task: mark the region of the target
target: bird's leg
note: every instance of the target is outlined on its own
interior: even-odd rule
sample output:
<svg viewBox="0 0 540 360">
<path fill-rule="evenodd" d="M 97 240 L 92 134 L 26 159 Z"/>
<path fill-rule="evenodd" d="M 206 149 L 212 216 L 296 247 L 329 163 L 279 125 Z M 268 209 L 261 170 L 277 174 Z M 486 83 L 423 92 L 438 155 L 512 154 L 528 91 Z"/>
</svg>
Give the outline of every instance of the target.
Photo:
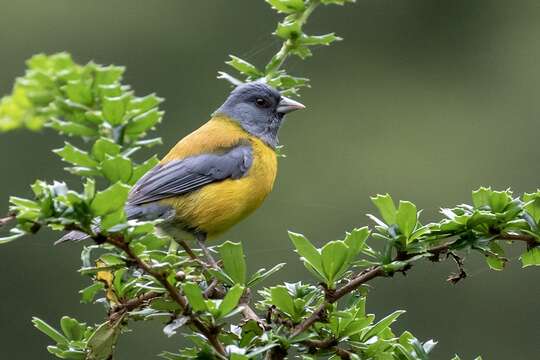
<svg viewBox="0 0 540 360">
<path fill-rule="evenodd" d="M 208 260 L 211 267 L 217 269 L 219 268 L 216 262 L 208 249 L 205 244 L 206 236 L 207 235 L 204 233 L 199 232 L 195 234 L 197 241 L 200 247 Z"/>
</svg>

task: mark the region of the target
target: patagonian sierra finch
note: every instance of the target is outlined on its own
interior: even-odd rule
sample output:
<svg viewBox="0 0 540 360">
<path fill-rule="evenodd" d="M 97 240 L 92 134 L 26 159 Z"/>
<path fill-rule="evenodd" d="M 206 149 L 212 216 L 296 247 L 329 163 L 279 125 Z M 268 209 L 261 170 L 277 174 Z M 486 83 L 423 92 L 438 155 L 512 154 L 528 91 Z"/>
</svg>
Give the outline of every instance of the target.
<svg viewBox="0 0 540 360">
<path fill-rule="evenodd" d="M 137 182 L 130 192 L 125 209 L 128 219 L 150 220 L 163 219 L 159 227 L 175 239 L 180 240 L 194 237 L 208 255 L 204 241 L 218 236 L 243 219 L 260 206 L 273 187 L 277 169 L 276 147 L 278 143 L 278 132 L 285 115 L 292 111 L 305 108 L 302 104 L 281 95 L 279 91 L 260 81 L 238 85 L 222 105 L 215 111 L 208 122 L 179 141 L 160 162 Z M 69 232 L 60 241 L 85 239 L 87 235 L 77 232 Z"/>
</svg>

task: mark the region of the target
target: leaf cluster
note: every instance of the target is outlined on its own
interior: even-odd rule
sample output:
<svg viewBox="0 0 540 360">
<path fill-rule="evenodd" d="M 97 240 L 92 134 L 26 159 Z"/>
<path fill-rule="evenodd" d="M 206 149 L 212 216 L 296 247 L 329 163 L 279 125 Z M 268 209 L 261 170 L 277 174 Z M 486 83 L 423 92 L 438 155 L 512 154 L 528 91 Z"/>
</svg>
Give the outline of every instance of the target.
<svg viewBox="0 0 540 360">
<path fill-rule="evenodd" d="M 319 46 L 327 46 L 342 39 L 333 33 L 321 35 L 309 35 L 304 30 L 304 26 L 312 13 L 319 5 L 341 5 L 354 2 L 354 0 L 265 0 L 269 5 L 280 14 L 284 16 L 283 20 L 279 22 L 273 34 L 282 42 L 281 48 L 268 62 L 265 66 L 260 68 L 246 60 L 230 54 L 230 60 L 225 62 L 239 73 L 247 81 L 262 80 L 278 89 L 285 95 L 297 95 L 300 88 L 309 86 L 309 78 L 290 75 L 282 67 L 289 56 L 296 56 L 303 60 L 312 56 L 312 48 Z M 220 73 L 220 77 L 228 80 L 236 84 L 240 81 L 225 73 Z"/>
</svg>

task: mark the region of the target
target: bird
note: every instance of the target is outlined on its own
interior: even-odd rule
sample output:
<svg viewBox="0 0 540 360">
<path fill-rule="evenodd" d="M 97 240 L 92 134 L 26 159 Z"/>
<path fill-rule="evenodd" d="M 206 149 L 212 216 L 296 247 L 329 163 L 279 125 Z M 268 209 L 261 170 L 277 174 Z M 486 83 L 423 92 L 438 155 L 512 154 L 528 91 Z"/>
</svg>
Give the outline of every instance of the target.
<svg viewBox="0 0 540 360">
<path fill-rule="evenodd" d="M 205 245 L 205 241 L 214 239 L 228 230 L 259 208 L 273 188 L 277 172 L 278 133 L 286 115 L 296 110 L 305 109 L 304 105 L 281 94 L 278 90 L 262 81 L 254 81 L 241 84 L 235 87 L 224 102 L 211 116 L 210 120 L 178 142 L 156 165 L 137 181 L 130 191 L 125 208 L 127 219 L 145 221 L 162 220 L 157 227 L 176 240 L 196 240 L 206 255 L 213 262 Z M 58 242 L 87 239 L 88 234 L 72 231 L 61 238 Z"/>
</svg>

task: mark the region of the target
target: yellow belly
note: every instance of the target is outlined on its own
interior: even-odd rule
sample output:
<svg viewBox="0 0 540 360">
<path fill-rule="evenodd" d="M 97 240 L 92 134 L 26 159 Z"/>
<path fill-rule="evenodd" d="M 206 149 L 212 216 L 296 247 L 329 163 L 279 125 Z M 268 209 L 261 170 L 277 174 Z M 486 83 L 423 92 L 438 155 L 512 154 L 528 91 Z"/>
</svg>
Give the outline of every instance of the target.
<svg viewBox="0 0 540 360">
<path fill-rule="evenodd" d="M 183 196 L 162 200 L 161 203 L 173 206 L 176 211 L 176 219 L 179 227 L 184 227 L 205 232 L 210 239 L 224 232 L 247 216 L 260 206 L 272 189 L 277 171 L 277 161 L 275 152 L 262 141 L 246 133 L 235 124 L 231 124 L 230 121 L 218 119 L 217 124 L 213 124 L 205 133 L 205 139 L 208 144 L 208 135 L 216 133 L 216 128 L 220 129 L 220 139 L 227 144 L 233 144 L 240 139 L 249 141 L 253 150 L 253 160 L 252 165 L 247 174 L 239 179 L 229 179 L 207 185 L 198 190 Z M 165 159 L 179 157 L 170 154 Z M 228 134 L 224 140 L 223 133 Z"/>
</svg>

